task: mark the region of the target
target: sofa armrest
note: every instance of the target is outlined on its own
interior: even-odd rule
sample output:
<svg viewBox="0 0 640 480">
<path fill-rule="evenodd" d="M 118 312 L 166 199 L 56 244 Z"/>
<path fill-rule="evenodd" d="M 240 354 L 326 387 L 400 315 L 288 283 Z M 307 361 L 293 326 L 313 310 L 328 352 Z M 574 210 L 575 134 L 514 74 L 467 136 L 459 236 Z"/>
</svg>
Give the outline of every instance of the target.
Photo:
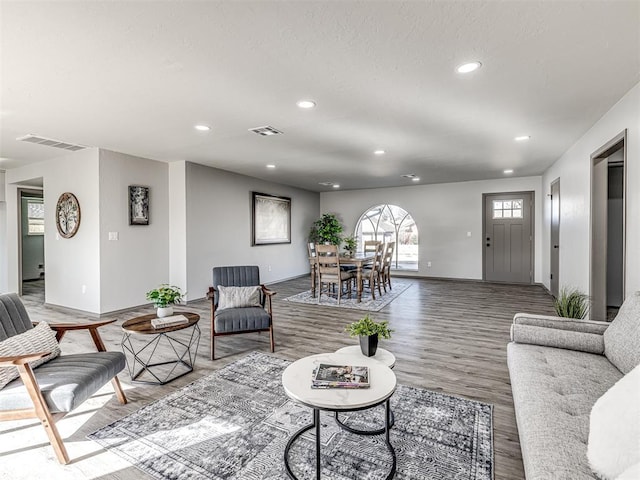
<svg viewBox="0 0 640 480">
<path fill-rule="evenodd" d="M 604 338 L 602 334 L 570 330 L 559 328 L 550 328 L 519 323 L 513 323 L 511 327 L 511 340 L 516 343 L 537 345 L 579 351 L 596 354 L 604 354 Z"/>
<path fill-rule="evenodd" d="M 533 326 L 554 329 L 596 334 L 602 335 L 611 323 L 605 322 L 588 320 L 544 315 L 539 315 L 522 313 L 518 313 L 514 316 L 513 323 L 517 324 Z"/>
</svg>

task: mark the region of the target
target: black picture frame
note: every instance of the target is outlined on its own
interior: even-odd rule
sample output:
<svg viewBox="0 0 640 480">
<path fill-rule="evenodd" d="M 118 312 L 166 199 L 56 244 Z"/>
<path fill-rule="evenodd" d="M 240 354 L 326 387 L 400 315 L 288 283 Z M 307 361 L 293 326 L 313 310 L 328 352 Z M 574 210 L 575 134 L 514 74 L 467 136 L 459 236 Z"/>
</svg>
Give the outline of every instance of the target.
<svg viewBox="0 0 640 480">
<path fill-rule="evenodd" d="M 128 188 L 129 212 L 129 225 L 149 225 L 149 187 L 136 185 L 130 185 Z"/>
<path fill-rule="evenodd" d="M 252 192 L 252 246 L 283 244 L 291 244 L 291 198 L 280 196 L 256 192 Z"/>
</svg>

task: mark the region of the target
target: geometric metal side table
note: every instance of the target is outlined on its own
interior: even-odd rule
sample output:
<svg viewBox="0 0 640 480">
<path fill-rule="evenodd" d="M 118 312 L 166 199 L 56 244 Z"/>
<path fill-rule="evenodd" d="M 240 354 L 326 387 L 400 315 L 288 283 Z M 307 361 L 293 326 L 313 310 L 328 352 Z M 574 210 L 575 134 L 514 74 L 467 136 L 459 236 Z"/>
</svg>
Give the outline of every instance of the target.
<svg viewBox="0 0 640 480">
<path fill-rule="evenodd" d="M 198 324 L 200 318 L 198 314 L 187 312 L 175 312 L 175 315 L 183 315 L 188 319 L 188 323 L 156 329 L 151 324 L 151 320 L 157 318 L 156 314 L 151 314 L 138 317 L 125 321 L 122 325 L 123 332 L 122 347 L 126 360 L 131 381 L 146 384 L 163 385 L 185 375 L 193 370 L 201 333 Z M 152 337 L 143 345 L 135 345 L 139 336 L 147 336 Z M 153 361 L 154 357 L 167 354 L 172 359 L 163 361 Z M 191 333 L 185 332 L 187 339 L 182 335 L 176 335 L 176 332 L 184 330 L 191 327 Z M 143 375 L 150 376 L 154 380 L 139 380 L 139 376 Z"/>
</svg>

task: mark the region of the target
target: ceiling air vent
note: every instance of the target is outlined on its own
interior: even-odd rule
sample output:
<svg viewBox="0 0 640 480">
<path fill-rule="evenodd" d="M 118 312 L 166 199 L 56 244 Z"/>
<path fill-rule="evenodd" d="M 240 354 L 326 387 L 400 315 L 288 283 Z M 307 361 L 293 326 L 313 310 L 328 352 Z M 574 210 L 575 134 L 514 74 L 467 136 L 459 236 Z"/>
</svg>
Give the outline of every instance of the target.
<svg viewBox="0 0 640 480">
<path fill-rule="evenodd" d="M 86 146 L 78 145 L 38 136 L 31 134 L 29 134 L 16 138 L 16 140 L 21 141 L 47 146 L 68 150 L 73 151 L 81 150 L 87 148 Z"/>
<path fill-rule="evenodd" d="M 401 175 L 401 177 L 411 179 L 418 177 L 414 174 L 403 174 L 405 175 Z"/>
<path fill-rule="evenodd" d="M 332 186 L 335 184 L 332 182 L 319 182 L 319 185 L 326 186 Z"/>
<path fill-rule="evenodd" d="M 269 136 L 276 135 L 284 133 L 270 126 L 265 126 L 261 127 L 255 127 L 248 130 L 262 136 Z"/>
</svg>

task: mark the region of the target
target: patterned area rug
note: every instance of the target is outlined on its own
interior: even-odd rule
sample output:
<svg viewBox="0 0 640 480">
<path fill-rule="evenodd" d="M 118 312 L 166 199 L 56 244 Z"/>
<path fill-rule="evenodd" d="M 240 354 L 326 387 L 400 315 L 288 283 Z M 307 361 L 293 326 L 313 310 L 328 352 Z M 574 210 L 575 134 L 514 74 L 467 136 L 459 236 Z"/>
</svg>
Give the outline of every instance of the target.
<svg viewBox="0 0 640 480">
<path fill-rule="evenodd" d="M 311 421 L 312 411 L 287 398 L 281 385 L 281 374 L 290 362 L 260 353 L 253 353 L 88 436 L 158 479 L 227 479 L 260 480 L 286 479 L 283 457 L 286 441 L 297 430 Z M 421 389 L 399 385 L 390 403 L 396 419 L 390 437 L 397 454 L 397 480 L 431 479 L 492 480 L 493 474 L 492 406 Z M 359 436 L 340 430 L 329 413 L 321 412 L 322 478 L 336 480 L 373 480 L 385 478 L 390 468 L 391 459 L 381 436 Z M 300 479 L 315 478 L 314 433 L 308 432 L 295 442 L 290 454 L 293 471 Z M 340 415 L 342 419 L 355 428 L 374 428 L 382 425 L 384 409 L 377 407 L 366 411 Z"/>
<path fill-rule="evenodd" d="M 410 287 L 410 283 L 394 282 L 392 290 L 382 291 L 384 293 L 380 296 L 376 291 L 376 298 L 374 301 L 368 289 L 363 292 L 361 304 L 357 302 L 356 293 L 353 291 L 353 298 L 350 298 L 346 295 L 342 297 L 339 305 L 335 296 L 329 296 L 323 293 L 320 300 L 320 305 L 341 308 L 345 308 L 370 311 L 378 311 L 386 306 Z M 312 296 L 310 289 L 303 292 L 286 298 L 283 300 L 292 302 L 310 304 L 318 304 L 317 296 Z"/>
</svg>

